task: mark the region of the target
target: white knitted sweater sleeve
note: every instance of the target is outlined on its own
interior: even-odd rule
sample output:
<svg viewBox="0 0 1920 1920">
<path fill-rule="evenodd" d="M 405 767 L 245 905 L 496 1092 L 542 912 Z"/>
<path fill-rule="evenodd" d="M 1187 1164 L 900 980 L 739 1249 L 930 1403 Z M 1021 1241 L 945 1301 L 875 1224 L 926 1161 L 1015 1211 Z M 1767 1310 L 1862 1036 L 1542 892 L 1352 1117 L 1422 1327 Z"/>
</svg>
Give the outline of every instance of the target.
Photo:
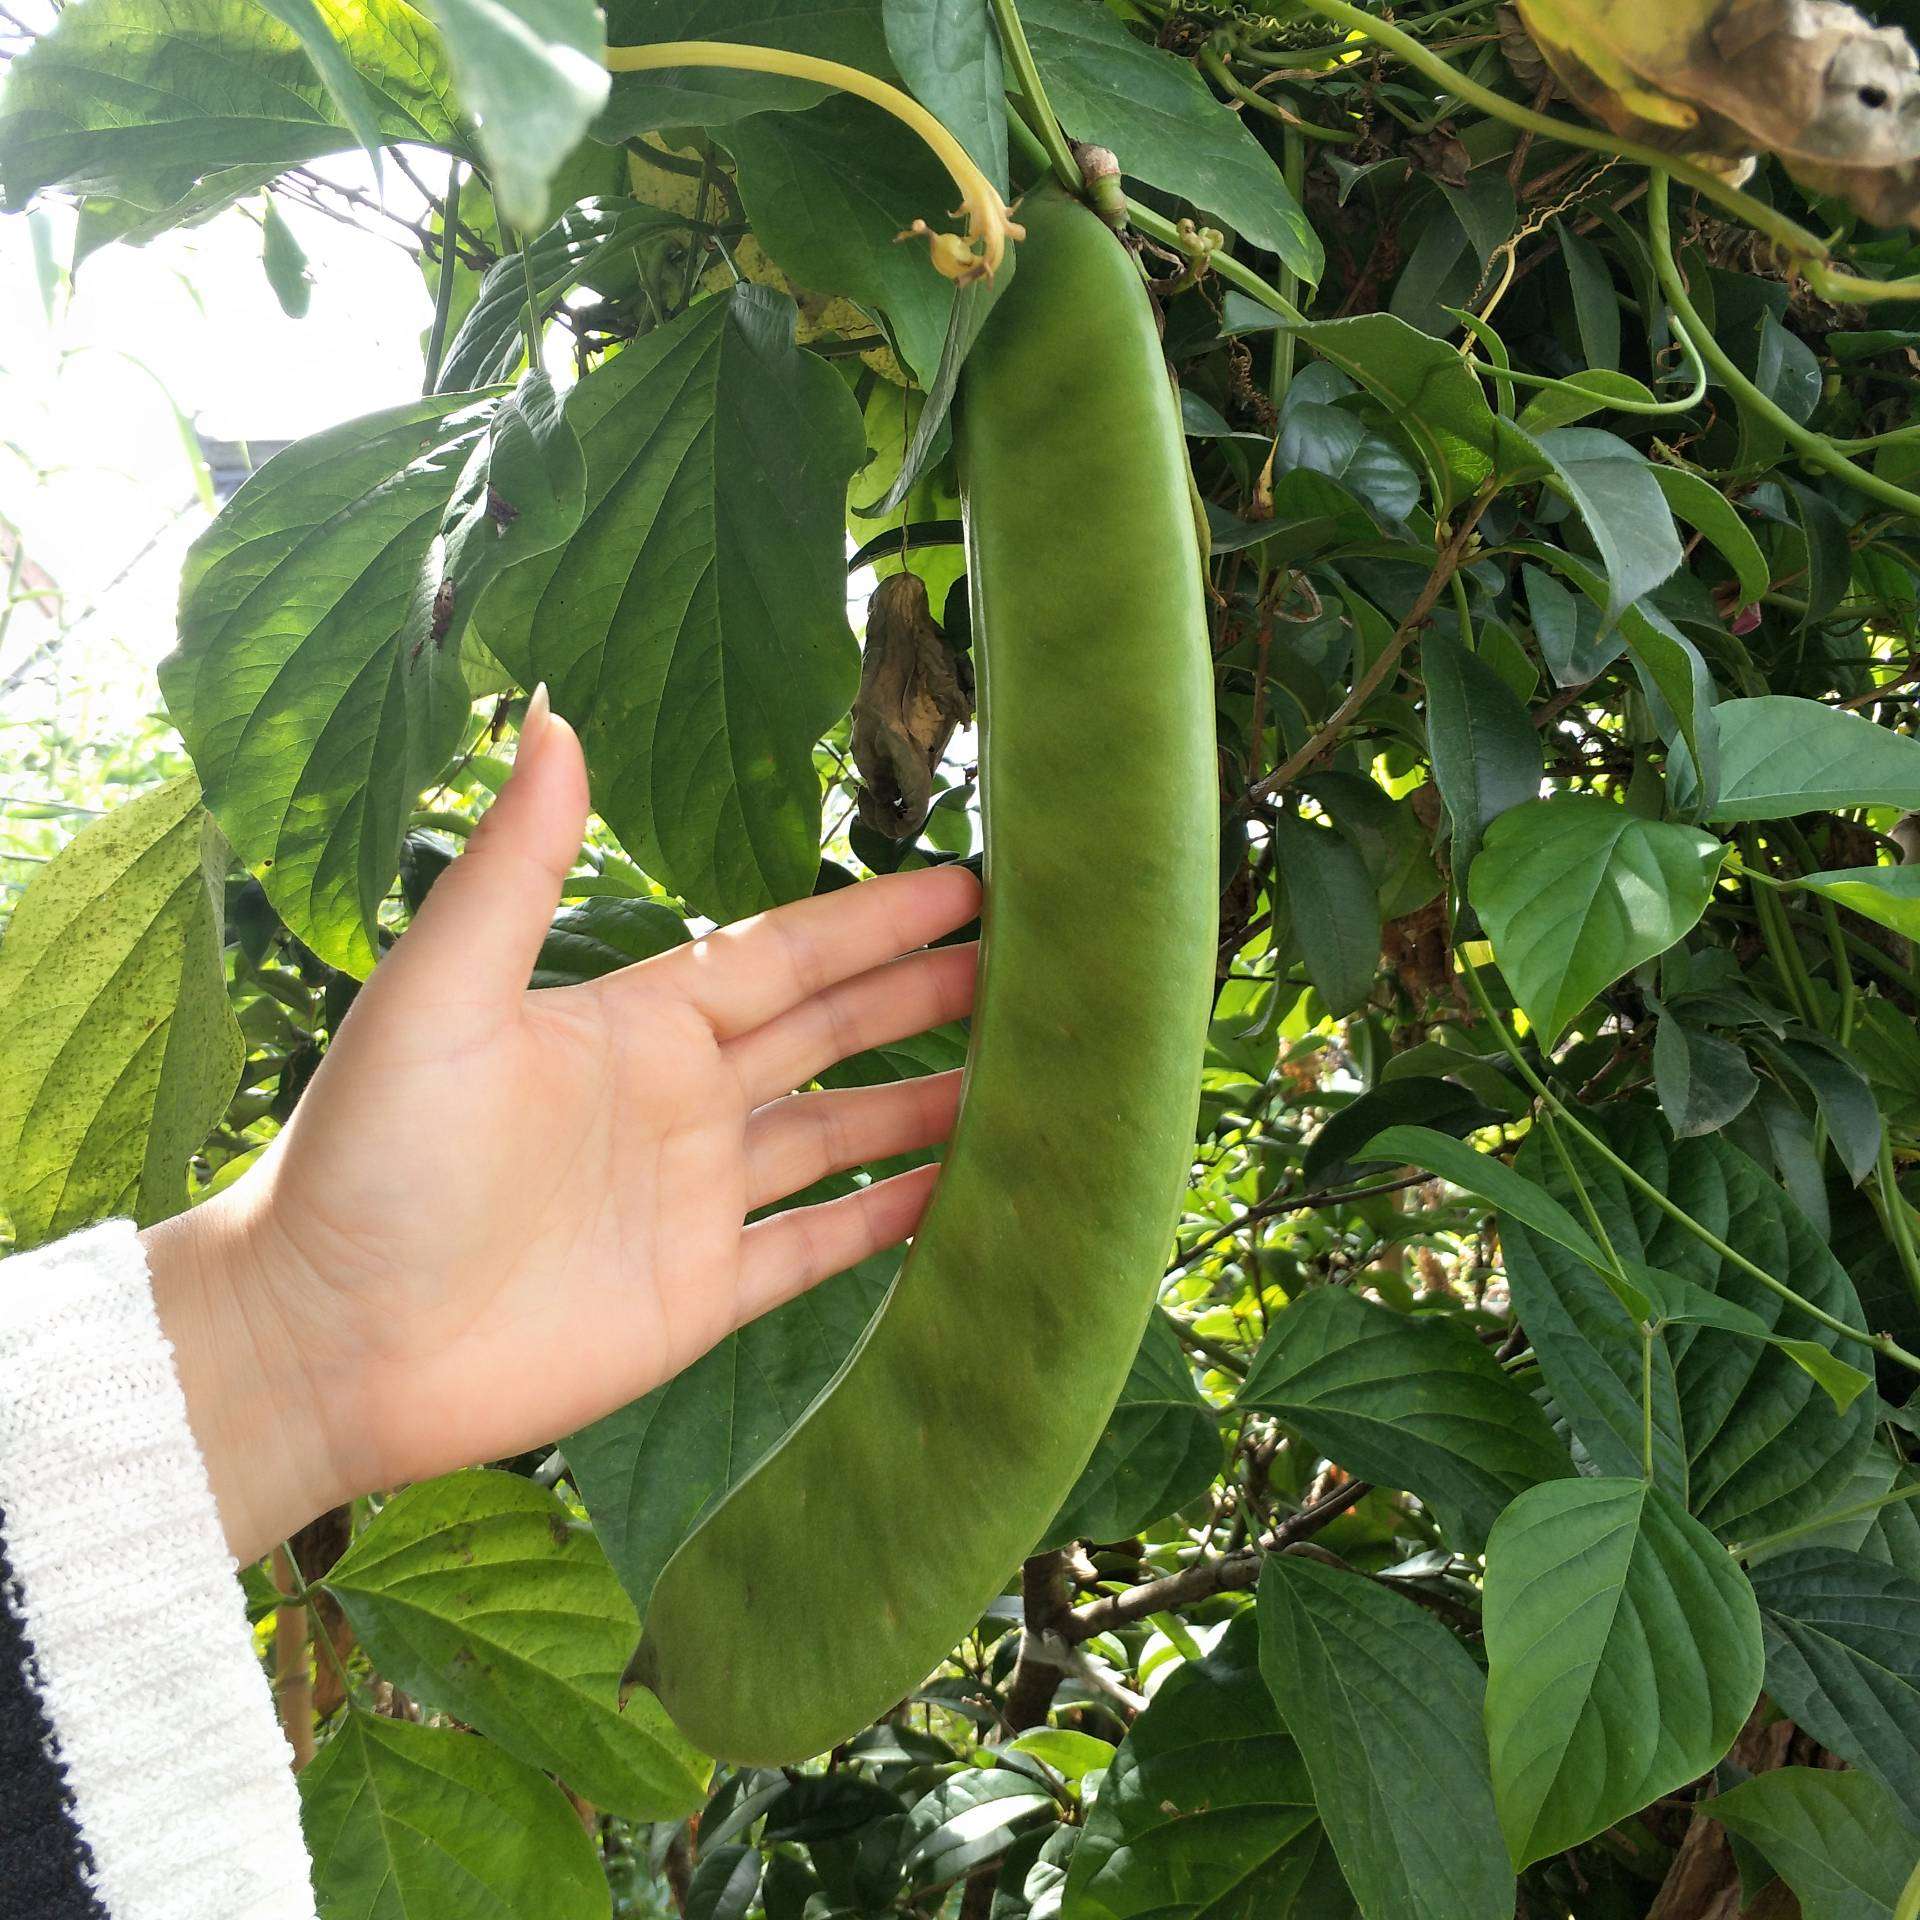
<svg viewBox="0 0 1920 1920">
<path fill-rule="evenodd" d="M 118 1221 L 0 1263 L 0 1507 L 15 1584 L 9 1598 L 30 1642 L 34 1674 L 92 1866 L 94 1895 L 112 1920 L 312 1920 L 314 1909 L 289 1762 L 165 1335 L 155 1313 L 143 1251 L 131 1225 Z"/>
</svg>

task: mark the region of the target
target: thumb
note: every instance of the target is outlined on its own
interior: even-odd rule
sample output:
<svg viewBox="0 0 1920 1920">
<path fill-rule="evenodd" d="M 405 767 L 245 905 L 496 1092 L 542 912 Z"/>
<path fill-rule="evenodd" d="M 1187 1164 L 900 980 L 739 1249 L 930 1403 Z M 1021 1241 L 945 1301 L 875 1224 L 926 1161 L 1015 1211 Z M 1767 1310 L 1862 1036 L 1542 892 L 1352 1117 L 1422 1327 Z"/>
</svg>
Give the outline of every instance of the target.
<svg viewBox="0 0 1920 1920">
<path fill-rule="evenodd" d="M 439 877 L 412 924 L 379 970 L 399 975 L 396 986 L 417 974 L 434 977 L 436 994 L 454 985 L 460 996 L 490 1003 L 518 998 L 527 983 L 583 838 L 589 803 L 588 782 L 579 740 L 565 720 L 552 713 L 544 682 L 529 699 L 512 774 L 458 856 Z"/>
</svg>

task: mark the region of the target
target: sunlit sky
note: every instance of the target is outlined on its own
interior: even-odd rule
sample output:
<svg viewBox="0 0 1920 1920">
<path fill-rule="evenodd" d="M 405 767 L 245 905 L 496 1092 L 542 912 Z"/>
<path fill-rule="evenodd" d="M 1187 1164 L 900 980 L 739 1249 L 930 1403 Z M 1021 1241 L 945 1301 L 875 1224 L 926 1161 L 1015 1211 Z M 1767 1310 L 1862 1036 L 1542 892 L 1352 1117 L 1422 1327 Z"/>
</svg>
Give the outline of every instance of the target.
<svg viewBox="0 0 1920 1920">
<path fill-rule="evenodd" d="M 315 283 L 308 316 L 296 321 L 283 314 L 264 274 L 256 203 L 138 248 L 116 245 L 92 254 L 46 311 L 27 216 L 0 217 L 0 515 L 20 531 L 28 557 L 58 582 L 70 616 L 100 602 L 74 642 L 73 681 L 107 682 L 109 699 L 93 710 L 97 725 L 114 727 L 154 703 L 153 666 L 171 644 L 173 598 L 184 548 L 205 523 L 179 417 L 219 440 L 292 438 L 417 394 L 430 301 L 414 259 L 390 242 L 283 200 L 283 213 L 311 261 Z M 49 635 L 35 609 L 20 609 L 0 646 L 0 683 Z M 42 721 L 56 690 L 40 682 L 7 697 L 6 728 Z M 70 258 L 74 215 L 57 205 L 37 214 L 57 263 Z M 357 153 L 321 163 L 330 178 L 371 189 L 371 162 Z M 418 219 L 422 202 L 404 177 L 388 166 L 383 189 L 393 210 Z M 111 583 L 158 534 L 158 542 L 117 587 Z"/>
</svg>

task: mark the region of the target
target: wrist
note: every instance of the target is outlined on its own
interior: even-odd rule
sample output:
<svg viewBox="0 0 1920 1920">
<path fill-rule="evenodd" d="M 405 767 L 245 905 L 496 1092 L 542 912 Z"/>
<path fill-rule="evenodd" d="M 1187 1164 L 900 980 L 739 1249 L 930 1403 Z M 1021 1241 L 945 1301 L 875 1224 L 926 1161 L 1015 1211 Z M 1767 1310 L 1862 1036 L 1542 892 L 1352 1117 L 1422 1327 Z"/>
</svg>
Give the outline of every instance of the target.
<svg viewBox="0 0 1920 1920">
<path fill-rule="evenodd" d="M 170 1343 L 192 1430 L 202 1455 L 229 1549 L 242 1564 L 250 1563 L 341 1498 L 319 1418 L 313 1381 L 261 1244 L 270 1231 L 256 1178 L 141 1233 L 157 1315 Z"/>
</svg>

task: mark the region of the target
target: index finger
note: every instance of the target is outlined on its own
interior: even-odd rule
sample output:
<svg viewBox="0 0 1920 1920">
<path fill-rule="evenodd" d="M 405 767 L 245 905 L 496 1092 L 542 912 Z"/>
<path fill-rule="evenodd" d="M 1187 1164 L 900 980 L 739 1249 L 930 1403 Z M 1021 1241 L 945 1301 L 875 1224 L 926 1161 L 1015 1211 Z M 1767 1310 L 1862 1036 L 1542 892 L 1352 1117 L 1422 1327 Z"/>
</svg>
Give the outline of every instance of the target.
<svg viewBox="0 0 1920 1920">
<path fill-rule="evenodd" d="M 907 873 L 882 876 L 766 912 L 723 928 L 647 963 L 651 986 L 669 985 L 698 1009 L 723 1041 L 751 1031 L 834 985 L 930 943 L 966 924 L 979 912 L 980 884 L 967 868 L 950 865 Z"/>
</svg>

